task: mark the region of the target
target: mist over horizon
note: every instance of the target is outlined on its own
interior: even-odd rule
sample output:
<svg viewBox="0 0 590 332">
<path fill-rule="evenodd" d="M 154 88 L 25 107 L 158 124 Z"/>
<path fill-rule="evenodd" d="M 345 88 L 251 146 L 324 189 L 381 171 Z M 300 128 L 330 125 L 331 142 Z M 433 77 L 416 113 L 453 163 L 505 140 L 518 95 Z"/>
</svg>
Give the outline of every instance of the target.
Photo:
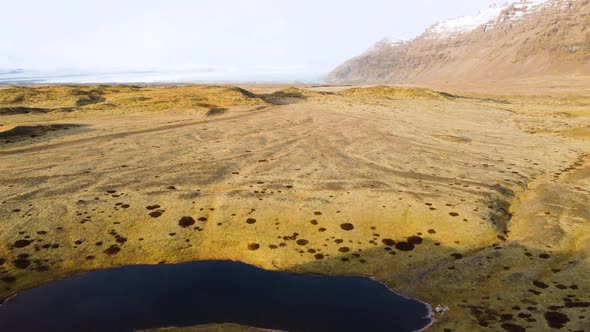
<svg viewBox="0 0 590 332">
<path fill-rule="evenodd" d="M 11 79 L 26 81 L 49 77 L 51 82 L 105 82 L 115 79 L 122 82 L 151 79 L 166 81 L 297 81 L 318 82 L 340 63 L 363 52 L 383 38 L 406 40 L 413 38 L 438 21 L 459 16 L 472 14 L 498 1 L 490 0 L 467 1 L 455 0 L 442 3 L 431 0 L 422 0 L 411 2 L 365 1 L 362 6 L 332 1 L 319 4 L 306 0 L 294 5 L 279 4 L 266 0 L 244 2 L 229 0 L 206 3 L 177 0 L 164 3 L 155 1 L 101 2 L 100 6 L 68 0 L 47 3 L 29 0 L 16 3 L 5 3 L 6 12 L 10 12 L 0 23 L 0 83 Z M 134 74 L 126 78 L 119 74 Z M 15 73 L 16 68 L 25 71 Z M 87 76 L 76 79 L 76 75 Z"/>
</svg>

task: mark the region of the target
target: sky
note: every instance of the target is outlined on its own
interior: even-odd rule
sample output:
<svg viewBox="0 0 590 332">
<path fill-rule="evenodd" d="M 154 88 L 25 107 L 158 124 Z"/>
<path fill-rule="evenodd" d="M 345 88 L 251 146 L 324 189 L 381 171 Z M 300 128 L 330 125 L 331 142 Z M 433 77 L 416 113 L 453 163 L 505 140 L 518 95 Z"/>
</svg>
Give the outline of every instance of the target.
<svg viewBox="0 0 590 332">
<path fill-rule="evenodd" d="M 63 69 L 104 71 L 121 70 L 160 70 L 217 67 L 229 70 L 262 70 L 285 69 L 317 74 L 326 73 L 344 61 L 363 52 L 384 37 L 407 40 L 417 36 L 437 21 L 476 13 L 499 0 L 366 0 L 360 1 L 338 0 L 304 0 L 292 1 L 270 0 L 112 0 L 90 1 L 68 0 L 0 0 L 0 69 L 59 70 Z"/>
</svg>

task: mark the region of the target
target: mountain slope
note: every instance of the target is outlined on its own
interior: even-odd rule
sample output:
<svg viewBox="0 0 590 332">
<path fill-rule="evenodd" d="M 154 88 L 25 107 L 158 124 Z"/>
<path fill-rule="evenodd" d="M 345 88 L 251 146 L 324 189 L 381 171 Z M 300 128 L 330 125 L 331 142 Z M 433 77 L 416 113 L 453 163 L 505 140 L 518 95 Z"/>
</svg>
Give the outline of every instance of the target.
<svg viewBox="0 0 590 332">
<path fill-rule="evenodd" d="M 562 75 L 590 75 L 590 0 L 568 0 L 528 1 L 524 0 L 517 3 L 495 6 L 471 18 L 462 18 L 436 24 L 414 40 L 403 43 L 380 43 L 364 54 L 346 62 L 334 70 L 327 79 L 332 83 L 364 83 L 443 82 L 453 80 L 470 81 Z"/>
</svg>

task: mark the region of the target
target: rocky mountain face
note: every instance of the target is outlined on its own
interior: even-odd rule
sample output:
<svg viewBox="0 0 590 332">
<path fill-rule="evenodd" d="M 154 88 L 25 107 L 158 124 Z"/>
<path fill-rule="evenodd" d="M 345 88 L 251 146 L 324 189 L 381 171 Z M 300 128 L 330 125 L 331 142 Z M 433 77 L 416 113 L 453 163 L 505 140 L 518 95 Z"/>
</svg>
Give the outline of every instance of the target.
<svg viewBox="0 0 590 332">
<path fill-rule="evenodd" d="M 519 78 L 550 76 L 590 75 L 590 0 L 524 0 L 511 4 L 496 5 L 473 16 L 456 19 L 435 24 L 421 35 L 412 41 L 390 43 L 381 41 L 365 53 L 342 64 L 328 76 L 328 82 L 341 84 L 384 83 L 429 83 L 455 81 L 497 80 Z"/>
</svg>

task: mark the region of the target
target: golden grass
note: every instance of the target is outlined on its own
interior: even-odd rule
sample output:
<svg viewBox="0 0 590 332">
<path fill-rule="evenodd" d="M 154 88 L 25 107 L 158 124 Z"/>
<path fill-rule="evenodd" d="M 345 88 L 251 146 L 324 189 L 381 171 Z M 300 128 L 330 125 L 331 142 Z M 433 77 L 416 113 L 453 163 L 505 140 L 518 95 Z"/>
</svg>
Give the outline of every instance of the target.
<svg viewBox="0 0 590 332">
<path fill-rule="evenodd" d="M 186 261 L 196 259 L 235 259 L 266 268 L 305 273 L 370 275 L 404 295 L 452 308 L 445 316 L 437 315 L 433 330 L 480 330 L 484 324 L 492 330 L 503 330 L 503 315 L 512 314 L 508 322 L 534 330 L 547 329 L 544 313 L 564 304 L 562 299 L 572 294 L 578 302 L 589 301 L 590 283 L 588 200 L 590 149 L 584 116 L 565 117 L 560 113 L 584 109 L 584 97 L 474 96 L 455 98 L 426 89 L 375 87 L 332 93 L 293 88 L 257 95 L 238 88 L 197 86 L 153 87 L 96 86 L 1 89 L 1 107 L 34 107 L 75 108 L 71 111 L 0 115 L 5 128 L 32 128 L 15 143 L 0 142 L 0 204 L 1 278 L 14 277 L 1 282 L 0 296 L 82 271 L 131 264 Z M 560 308 L 571 319 L 566 328 L 584 329 L 584 307 Z M 408 252 L 386 243 L 406 242 L 419 236 L 421 242 Z M 95 94 L 105 100 L 77 107 L 77 97 Z M 189 229 L 179 226 L 179 219 L 188 215 L 199 221 Z M 67 131 L 54 124 L 71 123 L 79 126 Z M 206 116 L 211 108 L 224 108 L 218 116 Z M 15 246 L 16 240 L 34 240 L 24 247 Z M 544 290 L 534 285 L 537 280 L 552 286 Z M 121 251 L 108 254 L 109 246 L 116 245 Z M 355 225 L 353 230 L 342 229 L 343 222 Z M 520 312 L 536 321 L 517 317 Z M 259 245 L 255 251 L 248 248 L 253 242 Z M 61 128 L 45 133 L 42 128 Z M 294 238 L 308 241 L 299 245 Z"/>
<path fill-rule="evenodd" d="M 564 130 L 560 132 L 560 134 L 565 136 L 579 139 L 590 140 L 590 126 L 585 126 L 587 127 L 581 127 L 569 129 Z"/>
<path fill-rule="evenodd" d="M 199 110 L 220 107 L 263 105 L 267 103 L 257 96 L 245 90 L 236 87 L 216 86 L 190 86 L 158 87 L 111 86 L 58 86 L 36 87 L 18 87 L 0 90 L 0 114 L 3 108 L 16 107 L 45 108 L 52 110 L 106 111 L 115 109 L 119 112 L 150 112 L 184 110 Z"/>
<path fill-rule="evenodd" d="M 380 98 L 409 99 L 443 100 L 449 98 L 450 95 L 423 88 L 407 87 L 377 86 L 364 88 L 353 88 L 342 91 L 340 94 L 346 96 Z"/>
</svg>

